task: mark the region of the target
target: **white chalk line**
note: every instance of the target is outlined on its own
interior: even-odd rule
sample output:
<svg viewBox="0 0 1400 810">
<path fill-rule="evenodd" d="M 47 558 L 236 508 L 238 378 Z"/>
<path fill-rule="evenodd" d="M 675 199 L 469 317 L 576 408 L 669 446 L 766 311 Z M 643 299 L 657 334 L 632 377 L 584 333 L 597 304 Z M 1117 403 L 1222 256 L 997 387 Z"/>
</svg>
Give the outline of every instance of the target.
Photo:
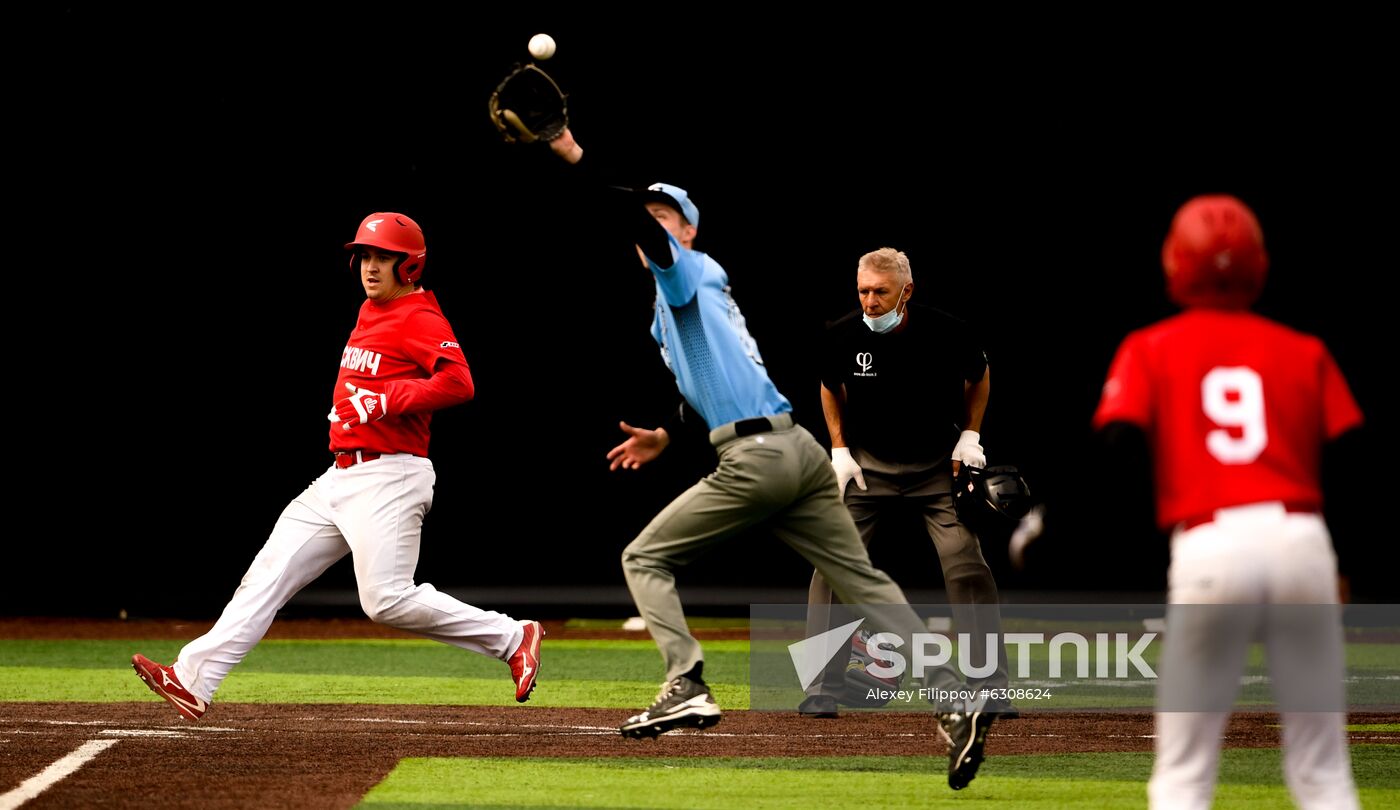
<svg viewBox="0 0 1400 810">
<path fill-rule="evenodd" d="M 0 796 L 0 810 L 11 810 L 38 796 L 50 787 L 66 778 L 99 754 L 117 743 L 119 740 L 89 740 L 74 751 L 54 762 L 38 774 L 22 783 L 16 788 Z"/>
</svg>

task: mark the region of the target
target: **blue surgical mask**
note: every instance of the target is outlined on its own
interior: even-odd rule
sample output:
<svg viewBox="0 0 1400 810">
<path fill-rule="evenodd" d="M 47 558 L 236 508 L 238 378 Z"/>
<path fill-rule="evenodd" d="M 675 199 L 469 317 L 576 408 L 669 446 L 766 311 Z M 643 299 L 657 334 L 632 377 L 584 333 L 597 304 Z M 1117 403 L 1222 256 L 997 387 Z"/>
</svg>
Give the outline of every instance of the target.
<svg viewBox="0 0 1400 810">
<path fill-rule="evenodd" d="M 881 334 L 889 332 L 898 326 L 902 321 L 904 314 L 899 308 L 899 302 L 897 302 L 895 309 L 874 318 L 863 313 L 862 317 L 864 322 L 873 332 Z M 905 288 L 901 288 L 901 298 Z"/>
</svg>

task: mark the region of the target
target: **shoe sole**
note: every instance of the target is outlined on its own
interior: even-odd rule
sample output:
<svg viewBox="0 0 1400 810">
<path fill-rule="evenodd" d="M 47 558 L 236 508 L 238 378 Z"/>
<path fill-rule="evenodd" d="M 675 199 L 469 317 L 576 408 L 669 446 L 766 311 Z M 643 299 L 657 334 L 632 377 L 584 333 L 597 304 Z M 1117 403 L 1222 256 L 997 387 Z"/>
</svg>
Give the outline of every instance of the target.
<svg viewBox="0 0 1400 810">
<path fill-rule="evenodd" d="M 679 714 L 629 726 L 625 725 L 619 729 L 622 736 L 632 739 L 656 738 L 661 734 L 681 728 L 705 729 L 718 725 L 722 715 L 716 707 L 713 714 L 700 714 L 697 709 L 690 708 Z"/>
<path fill-rule="evenodd" d="M 182 718 L 194 722 L 200 721 L 202 714 L 193 714 L 177 700 L 160 687 L 152 674 L 148 672 L 138 663 L 133 661 L 132 666 L 137 675 L 147 686 L 150 690 L 164 699 L 180 714 Z"/>
<path fill-rule="evenodd" d="M 540 666 L 539 650 L 542 639 L 546 634 L 540 622 L 533 622 L 538 631 L 529 654 L 535 662 L 534 670 L 531 674 L 528 685 L 523 695 L 517 690 L 517 703 L 523 703 L 528 701 L 534 689 L 539 674 Z"/>
<path fill-rule="evenodd" d="M 983 759 L 986 733 L 992 722 L 992 716 L 979 712 L 972 712 L 970 722 L 972 727 L 968 739 L 952 761 L 954 764 L 948 778 L 949 787 L 954 790 L 961 790 L 973 781 Z"/>
</svg>

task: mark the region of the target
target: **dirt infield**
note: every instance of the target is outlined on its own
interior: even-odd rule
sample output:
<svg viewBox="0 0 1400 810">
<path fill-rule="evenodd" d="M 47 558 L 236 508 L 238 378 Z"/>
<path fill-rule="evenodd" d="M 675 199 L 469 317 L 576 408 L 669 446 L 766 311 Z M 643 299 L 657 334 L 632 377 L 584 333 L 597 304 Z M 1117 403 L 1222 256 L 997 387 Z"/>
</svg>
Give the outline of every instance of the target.
<svg viewBox="0 0 1400 810">
<path fill-rule="evenodd" d="M 0 704 L 0 796 L 92 739 L 116 743 L 25 807 L 268 807 L 344 808 L 353 806 L 404 757 L 441 756 L 625 757 L 834 756 L 869 754 L 946 757 L 946 749 L 927 714 L 853 714 L 834 720 L 808 720 L 792 714 L 728 711 L 718 727 L 702 732 L 676 732 L 653 741 L 624 740 L 615 730 L 624 713 L 618 710 L 501 707 L 217 704 L 199 724 L 181 722 L 169 707 L 155 699 L 145 702 L 105 704 Z M 1056 714 L 1030 715 L 992 726 L 987 743 L 988 756 L 1097 751 L 1150 751 L 1151 716 Z M 1228 730 L 1226 744 L 1232 747 L 1274 747 L 1280 743 L 1274 715 L 1236 715 Z M 1400 741 L 1400 734 L 1353 733 L 1353 742 Z M 1354 722 L 1396 722 L 1392 716 L 1353 718 Z"/>
<path fill-rule="evenodd" d="M 187 723 L 156 697 L 132 703 L 0 703 L 0 796 L 92 740 L 111 743 L 98 756 L 24 807 L 225 807 L 280 806 L 340 808 L 353 806 L 403 758 L 429 756 L 640 757 L 798 757 L 870 754 L 946 757 L 946 748 L 927 713 L 849 713 L 836 720 L 808 720 L 791 713 L 726 711 L 718 728 L 701 732 L 677 732 L 652 741 L 624 740 L 615 729 L 627 712 L 615 709 L 313 704 L 214 704 L 200 724 Z M 986 747 L 989 755 L 1151 750 L 1152 718 L 1148 714 L 1058 713 L 1030 714 L 992 726 Z M 0 620 L 0 638 L 184 638 L 202 633 L 207 624 L 174 622 L 72 622 L 65 620 Z M 276 623 L 269 637 L 302 638 L 404 636 L 363 621 Z M 1280 742 L 1275 714 L 1251 713 L 1234 716 L 1225 743 L 1232 747 L 1277 747 Z M 610 631 L 576 631 L 549 624 L 550 638 L 647 637 Z M 1353 742 L 1400 741 L 1400 734 L 1352 733 Z M 1352 723 L 1395 723 L 1400 714 L 1353 716 Z"/>
</svg>

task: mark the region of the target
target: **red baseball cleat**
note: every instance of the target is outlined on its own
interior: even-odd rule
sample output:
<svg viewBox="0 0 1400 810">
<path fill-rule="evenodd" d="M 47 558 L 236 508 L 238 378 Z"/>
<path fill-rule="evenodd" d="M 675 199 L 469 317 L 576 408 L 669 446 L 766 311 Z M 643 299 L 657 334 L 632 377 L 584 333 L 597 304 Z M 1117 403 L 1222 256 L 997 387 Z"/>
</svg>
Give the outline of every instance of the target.
<svg viewBox="0 0 1400 810">
<path fill-rule="evenodd" d="M 209 704 L 191 693 L 182 685 L 171 667 L 158 664 L 140 654 L 134 654 L 132 660 L 133 668 L 141 679 L 151 690 L 165 699 L 186 719 L 197 722 L 206 712 Z"/>
<path fill-rule="evenodd" d="M 516 701 L 522 703 L 528 700 L 536 682 L 540 665 L 540 648 L 541 640 L 545 633 L 539 621 L 525 621 L 523 625 L 523 638 L 517 649 L 508 660 L 516 687 Z"/>
</svg>

